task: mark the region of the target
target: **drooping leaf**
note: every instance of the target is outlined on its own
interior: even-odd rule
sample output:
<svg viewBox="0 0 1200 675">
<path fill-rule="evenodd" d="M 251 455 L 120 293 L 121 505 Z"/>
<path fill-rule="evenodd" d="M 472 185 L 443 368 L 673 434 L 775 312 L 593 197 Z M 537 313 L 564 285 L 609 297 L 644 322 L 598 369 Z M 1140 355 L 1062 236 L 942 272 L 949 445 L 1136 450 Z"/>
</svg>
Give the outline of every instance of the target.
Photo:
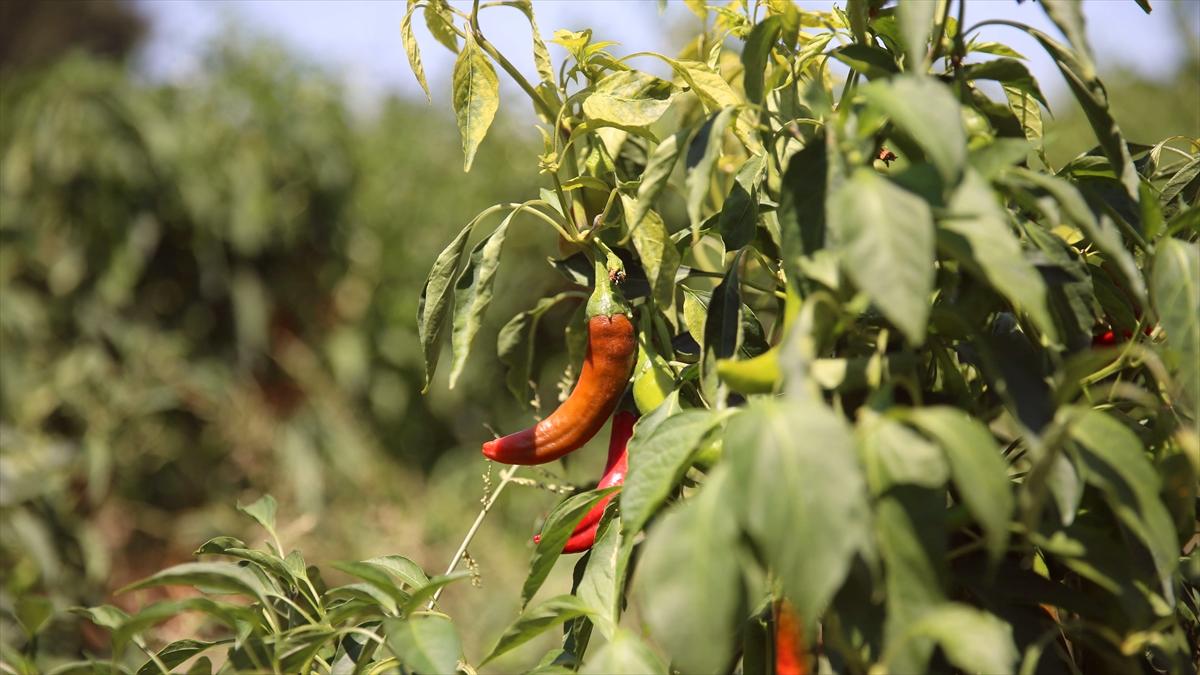
<svg viewBox="0 0 1200 675">
<path fill-rule="evenodd" d="M 901 2 L 897 7 L 896 15 L 903 40 L 906 55 L 905 70 L 909 72 L 920 72 L 925 66 L 925 61 L 937 4 L 933 2 Z"/>
<path fill-rule="evenodd" d="M 465 248 L 471 230 L 475 224 L 474 220 L 465 226 L 436 259 L 426 280 L 420 296 L 417 320 L 418 333 L 422 346 L 426 371 L 422 393 L 427 391 L 439 359 L 441 347 L 440 339 L 451 299 L 450 289 L 451 283 Z"/>
<path fill-rule="evenodd" d="M 446 0 L 432 0 L 426 3 L 423 14 L 426 26 L 435 39 L 453 53 L 457 54 L 459 50 L 457 35 L 452 28 L 453 24 L 453 16 Z"/>
<path fill-rule="evenodd" d="M 1161 590 L 1168 602 L 1173 602 L 1174 595 L 1171 577 L 1178 565 L 1179 547 L 1170 515 L 1159 496 L 1160 478 L 1143 451 L 1142 444 L 1135 433 L 1113 417 L 1100 411 L 1086 408 L 1074 408 L 1063 412 L 1070 418 L 1069 430 L 1072 437 L 1081 444 L 1080 455 L 1085 469 L 1085 480 L 1103 490 L 1113 511 L 1121 522 L 1143 542 L 1151 554 L 1162 585 Z"/>
<path fill-rule="evenodd" d="M 543 315 L 553 307 L 565 300 L 581 297 L 579 293 L 567 291 L 548 298 L 541 298 L 533 308 L 519 313 L 500 329 L 497 340 L 497 352 L 500 360 L 507 368 L 506 383 L 509 390 L 517 400 L 527 406 L 532 395 L 533 361 L 537 327 Z"/>
<path fill-rule="evenodd" d="M 613 123 L 625 127 L 645 127 L 656 122 L 671 105 L 673 98 L 673 89 L 669 82 L 639 71 L 627 70 L 614 73 L 597 82 L 592 93 L 582 103 L 584 113 L 589 119 Z"/>
<path fill-rule="evenodd" d="M 415 0 L 409 0 L 407 9 L 401 23 L 401 39 L 405 49 L 411 69 L 427 98 L 427 102 L 431 102 L 431 95 L 424 71 L 419 51 L 419 47 L 412 30 L 412 16 L 418 6 Z"/>
<path fill-rule="evenodd" d="M 765 165 L 764 156 L 756 155 L 748 159 L 739 170 L 720 213 L 718 228 L 725 243 L 726 249 L 730 251 L 739 249 L 753 241 L 757 229 L 758 213 L 758 183 Z"/>
<path fill-rule="evenodd" d="M 544 583 L 576 526 L 593 506 L 605 497 L 620 488 L 611 487 L 586 492 L 572 496 L 562 502 L 548 515 L 530 565 L 530 570 L 522 589 L 522 604 L 527 605 Z"/>
<path fill-rule="evenodd" d="M 891 53 L 884 49 L 866 44 L 856 43 L 843 46 L 831 51 L 830 55 L 871 80 L 884 79 L 897 74 L 899 70 Z"/>
<path fill-rule="evenodd" d="M 121 592 L 127 592 L 151 587 L 173 585 L 184 585 L 201 587 L 211 592 L 245 595 L 266 604 L 266 597 L 270 591 L 260 578 L 248 569 L 232 563 L 216 562 L 198 562 L 175 565 L 123 588 Z"/>
<path fill-rule="evenodd" d="M 948 603 L 916 620 L 909 632 L 914 638 L 927 637 L 936 641 L 951 664 L 966 672 L 1003 674 L 1013 672 L 1019 655 L 1013 641 L 1012 626 L 990 613 L 960 603 Z"/>
<path fill-rule="evenodd" d="M 1031 96 L 1044 107 L 1049 109 L 1049 105 L 1040 89 L 1036 80 L 1029 71 L 1027 67 L 1019 61 L 1011 58 L 1001 58 L 978 64 L 971 64 L 963 68 L 963 76 L 967 79 L 981 79 L 998 81 L 1007 87 L 1016 89 Z"/>
<path fill-rule="evenodd" d="M 965 505 L 983 528 L 988 550 L 993 559 L 997 559 L 1004 553 L 1008 540 L 1008 524 L 1014 508 L 1014 501 L 1005 463 L 992 435 L 983 425 L 960 410 L 941 406 L 912 409 L 910 418 L 916 426 L 936 440 L 945 452 L 949 463 L 951 476 Z"/>
<path fill-rule="evenodd" d="M 723 489 L 729 473 L 718 469 L 709 478 L 698 494 L 667 513 L 651 528 L 639 566 L 635 587 L 644 619 L 654 640 L 662 645 L 679 671 L 693 673 L 722 671 L 730 657 L 741 591 L 739 560 L 737 555 L 738 531 L 736 516 L 730 509 L 729 492 Z"/>
<path fill-rule="evenodd" d="M 521 209 L 514 209 L 495 230 L 476 245 L 455 285 L 454 294 L 454 311 L 451 341 L 452 349 L 452 359 L 449 377 L 449 388 L 454 387 L 465 366 L 473 340 L 482 322 L 484 312 L 491 302 L 502 249 L 510 222 Z"/>
<path fill-rule="evenodd" d="M 830 233 L 839 248 L 843 270 L 887 318 L 900 329 L 912 344 L 919 346 L 924 340 L 934 281 L 934 227 L 929 205 L 919 197 L 903 189 L 871 170 L 859 168 L 830 198 Z"/>
<path fill-rule="evenodd" d="M 700 226 L 703 220 L 703 208 L 709 193 L 714 169 L 716 162 L 722 151 L 724 132 L 733 114 L 734 108 L 726 108 L 717 113 L 696 136 L 689 151 L 689 172 L 686 179 L 687 193 L 687 211 L 694 239 L 698 239 Z M 695 162 L 691 162 L 692 156 L 699 156 Z"/>
<path fill-rule="evenodd" d="M 639 531 L 666 499 L 689 466 L 688 460 L 704 438 L 726 417 L 724 413 L 701 409 L 691 409 L 668 415 L 669 410 L 662 413 L 660 419 L 653 414 L 642 419 L 638 424 L 628 445 L 629 469 L 620 497 L 623 531 L 633 533 Z"/>
<path fill-rule="evenodd" d="M 677 160 L 685 146 L 691 130 L 683 129 L 662 140 L 650 154 L 638 188 L 637 197 L 632 216 L 626 215 L 628 226 L 632 229 L 637 228 L 647 213 L 652 209 L 657 198 L 666 186 Z"/>
<path fill-rule="evenodd" d="M 673 304 L 676 284 L 675 279 L 681 259 L 681 255 L 672 240 L 665 224 L 656 211 L 642 208 L 640 201 L 622 195 L 621 200 L 624 216 L 630 228 L 632 240 L 646 274 L 655 303 L 663 310 L 668 310 Z M 635 228 L 634 221 L 639 223 Z"/>
<path fill-rule="evenodd" d="M 413 672 L 428 673 L 454 673 L 462 656 L 462 647 L 457 633 L 451 620 L 445 616 L 434 614 L 417 614 L 404 619 L 388 619 L 384 624 L 387 646 L 405 668 Z"/>
<path fill-rule="evenodd" d="M 1035 268 L 1023 254 L 1019 241 L 1008 223 L 1007 216 L 989 185 L 973 171 L 968 171 L 948 204 L 949 216 L 940 222 L 939 242 L 954 258 L 979 272 L 1018 309 L 1027 313 L 1036 327 L 1054 341 L 1058 340 L 1057 330 L 1049 311 L 1045 284 Z"/>
<path fill-rule="evenodd" d="M 741 57 L 744 69 L 744 87 L 747 99 L 753 103 L 762 103 L 764 90 L 764 72 L 769 61 L 770 54 L 782 29 L 782 18 L 778 16 L 770 16 L 753 27 L 747 39 Z"/>
<path fill-rule="evenodd" d="M 1186 242 L 1173 238 L 1164 238 L 1159 242 L 1154 261 L 1151 288 L 1155 307 L 1166 334 L 1167 345 L 1174 355 L 1172 372 L 1189 404 L 1193 420 L 1200 420 L 1200 249 L 1195 242 Z"/>
<path fill-rule="evenodd" d="M 548 599 L 544 602 L 522 613 L 515 623 L 507 629 L 498 642 L 479 665 L 482 666 L 518 646 L 536 637 L 547 630 L 576 617 L 589 615 L 591 611 L 579 598 L 571 595 L 560 595 Z"/>
<path fill-rule="evenodd" d="M 464 154 L 464 171 L 469 171 L 478 148 L 485 136 L 499 106 L 499 83 L 495 72 L 488 58 L 468 32 L 468 37 L 455 63 L 452 76 L 452 102 L 461 136 Z"/>
<path fill-rule="evenodd" d="M 848 572 L 854 555 L 869 545 L 870 520 L 865 484 L 857 461 L 853 439 L 844 423 L 831 411 L 818 402 L 803 403 L 790 399 L 752 399 L 752 403 L 730 420 L 724 440 L 733 467 L 729 503 L 737 509 L 743 525 L 781 581 L 786 594 L 801 617 L 819 617 Z"/>
<path fill-rule="evenodd" d="M 932 78 L 907 75 L 902 75 L 885 81 L 873 82 L 862 89 L 862 94 L 870 104 L 876 107 L 890 118 L 895 125 L 905 131 L 921 148 L 935 167 L 946 185 L 955 185 L 966 162 L 966 139 L 958 102 L 947 86 Z"/>
</svg>

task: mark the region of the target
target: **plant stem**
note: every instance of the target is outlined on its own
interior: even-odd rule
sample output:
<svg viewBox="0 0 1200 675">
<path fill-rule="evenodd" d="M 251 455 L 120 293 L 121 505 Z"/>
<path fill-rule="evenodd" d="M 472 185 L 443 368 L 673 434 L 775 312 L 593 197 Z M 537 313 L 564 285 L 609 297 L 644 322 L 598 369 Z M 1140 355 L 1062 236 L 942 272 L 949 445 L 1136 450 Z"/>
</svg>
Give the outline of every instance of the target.
<svg viewBox="0 0 1200 675">
<path fill-rule="evenodd" d="M 519 85 L 530 98 L 540 114 L 548 120 L 555 120 L 555 115 L 546 102 L 529 82 L 483 35 L 478 21 L 479 5 L 479 0 L 475 0 L 470 17 L 470 24 L 476 43 L 501 66 L 504 71 Z"/>
<path fill-rule="evenodd" d="M 468 547 L 481 526 L 486 516 L 503 490 L 512 480 L 521 465 L 511 465 L 509 469 L 502 473 L 500 482 L 485 502 L 481 510 L 451 560 L 444 574 L 448 575 L 453 573 Z M 445 586 L 442 586 L 436 590 L 433 596 L 427 605 L 426 610 L 433 610 Z"/>
</svg>

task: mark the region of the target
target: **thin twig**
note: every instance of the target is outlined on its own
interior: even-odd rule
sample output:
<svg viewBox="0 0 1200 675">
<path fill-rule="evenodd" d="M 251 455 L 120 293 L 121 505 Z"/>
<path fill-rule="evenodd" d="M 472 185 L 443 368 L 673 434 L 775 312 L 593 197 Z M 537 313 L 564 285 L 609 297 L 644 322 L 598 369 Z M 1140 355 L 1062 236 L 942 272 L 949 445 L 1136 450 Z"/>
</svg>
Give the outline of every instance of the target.
<svg viewBox="0 0 1200 675">
<path fill-rule="evenodd" d="M 484 504 L 471 527 L 466 534 L 458 549 L 452 558 L 444 574 L 448 575 L 453 573 L 480 527 L 487 514 L 495 503 L 500 494 L 512 479 L 521 465 L 513 465 L 502 474 L 500 482 Z M 435 606 L 445 585 L 436 590 L 426 609 L 431 611 Z"/>
</svg>

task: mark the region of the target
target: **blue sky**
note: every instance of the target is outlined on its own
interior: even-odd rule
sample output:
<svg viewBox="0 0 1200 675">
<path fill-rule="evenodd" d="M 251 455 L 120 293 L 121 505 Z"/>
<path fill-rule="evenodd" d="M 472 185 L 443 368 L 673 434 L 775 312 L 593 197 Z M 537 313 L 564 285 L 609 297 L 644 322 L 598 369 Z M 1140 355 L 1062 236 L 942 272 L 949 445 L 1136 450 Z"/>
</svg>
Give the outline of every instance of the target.
<svg viewBox="0 0 1200 675">
<path fill-rule="evenodd" d="M 394 91 L 414 98 L 422 95 L 410 72 L 398 32 L 405 3 L 380 0 L 222 0 L 139 0 L 138 6 L 152 21 L 152 34 L 141 59 L 144 70 L 156 77 L 172 79 L 196 73 L 205 44 L 233 25 L 249 33 L 273 37 L 305 57 L 343 77 L 356 101 L 367 105 Z M 1088 36 L 1101 68 L 1123 62 L 1153 78 L 1178 60 L 1185 50 L 1175 26 L 1181 19 L 1166 0 L 1152 0 L 1155 10 L 1146 16 L 1132 0 L 1091 0 L 1084 5 Z M 622 43 L 617 53 L 650 50 L 674 53 L 680 46 L 670 42 L 671 28 L 695 19 L 681 2 L 672 0 L 662 14 L 654 0 L 534 0 L 535 11 L 543 36 L 548 39 L 556 28 L 594 27 L 596 38 Z M 482 14 L 483 31 L 514 64 L 534 80 L 528 28 L 521 13 L 500 6 Z M 967 24 L 990 18 L 1004 18 L 1022 22 L 1059 36 L 1037 3 L 1011 0 L 977 0 L 967 3 Z M 1030 67 L 1050 97 L 1064 87 L 1050 59 L 1029 37 L 1008 27 L 984 28 L 983 39 L 1003 41 L 1029 57 Z M 448 82 L 454 56 L 430 37 L 419 18 L 414 22 L 436 106 L 449 105 Z M 1185 8 L 1181 18 L 1194 34 L 1200 34 L 1200 1 L 1174 0 Z M 829 8 L 834 2 L 799 2 L 804 9 Z M 555 45 L 551 48 L 556 61 L 563 56 Z"/>
</svg>

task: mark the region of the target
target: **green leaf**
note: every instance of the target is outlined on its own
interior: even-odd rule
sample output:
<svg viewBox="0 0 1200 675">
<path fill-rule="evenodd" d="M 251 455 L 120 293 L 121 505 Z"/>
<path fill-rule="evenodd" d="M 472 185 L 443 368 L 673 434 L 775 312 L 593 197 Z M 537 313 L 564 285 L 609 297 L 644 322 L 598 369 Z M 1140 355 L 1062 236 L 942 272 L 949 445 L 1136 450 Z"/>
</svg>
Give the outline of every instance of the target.
<svg viewBox="0 0 1200 675">
<path fill-rule="evenodd" d="M 572 496 L 562 502 L 548 515 L 542 530 L 540 540 L 535 549 L 529 572 L 522 589 L 522 605 L 527 605 L 544 583 L 576 526 L 593 506 L 605 497 L 621 488 L 617 486 L 599 490 L 593 490 Z"/>
<path fill-rule="evenodd" d="M 1196 242 L 1187 242 L 1172 238 L 1165 238 L 1159 241 L 1154 260 L 1151 284 L 1154 305 L 1166 335 L 1167 345 L 1171 353 L 1172 373 L 1179 385 L 1181 392 L 1191 405 L 1190 413 L 1193 420 L 1200 420 L 1200 249 Z"/>
<path fill-rule="evenodd" d="M 1164 596 L 1173 603 L 1174 592 L 1171 577 L 1177 567 L 1180 547 L 1170 515 L 1159 496 L 1161 482 L 1157 472 L 1145 454 L 1141 442 L 1133 431 L 1116 419 L 1100 411 L 1077 407 L 1063 412 L 1070 418 L 1070 436 L 1081 445 L 1080 454 L 1087 483 L 1098 487 L 1105 492 L 1109 504 L 1120 521 L 1146 545 L 1157 569 Z"/>
<path fill-rule="evenodd" d="M 247 506 L 243 506 L 239 503 L 237 507 L 238 510 L 248 515 L 261 525 L 273 538 L 275 535 L 277 504 L 274 498 L 270 495 L 266 494 L 253 503 Z"/>
<path fill-rule="evenodd" d="M 758 218 L 758 183 L 762 176 L 765 165 L 765 155 L 755 155 L 746 160 L 738 172 L 721 210 L 717 227 L 728 251 L 738 250 L 752 242 L 756 233 Z"/>
<path fill-rule="evenodd" d="M 1095 75 L 1095 68 L 1091 57 L 1091 53 L 1087 40 L 1085 24 L 1080 0 L 1042 0 L 1041 5 L 1048 16 L 1051 20 L 1067 38 L 1074 50 L 1073 54 L 1081 67 L 1078 73 L 1086 79 L 1093 79 Z"/>
<path fill-rule="evenodd" d="M 401 38 L 412 71 L 425 94 L 428 102 L 432 100 L 422 63 L 419 50 L 419 45 L 413 33 L 412 26 L 412 16 L 418 6 L 415 0 L 409 0 L 407 9 L 401 23 Z"/>
<path fill-rule="evenodd" d="M 549 52 L 537 26 L 531 0 L 520 0 L 515 4 L 526 16 L 530 24 L 534 62 L 541 81 L 550 85 L 554 85 L 555 81 L 553 64 Z"/>
<path fill-rule="evenodd" d="M 719 468 L 709 478 L 697 495 L 669 511 L 650 529 L 638 567 L 635 589 L 640 600 L 641 614 L 655 642 L 663 646 L 675 667 L 686 673 L 719 672 L 724 670 L 731 656 L 732 641 L 742 590 L 739 558 L 736 554 L 739 534 L 736 518 L 730 508 L 730 494 L 724 488 L 729 474 Z"/>
<path fill-rule="evenodd" d="M 389 619 L 384 622 L 387 646 L 407 671 L 423 673 L 455 673 L 462 656 L 462 647 L 453 623 L 448 617 L 434 614 L 415 614 L 403 620 Z"/>
<path fill-rule="evenodd" d="M 1043 143 L 1043 125 L 1040 107 L 1032 96 L 1014 87 L 1003 86 L 1003 89 L 1011 111 L 1020 123 L 1022 132 L 1026 138 L 1040 148 Z"/>
<path fill-rule="evenodd" d="M 981 673 L 1012 673 L 1016 664 L 1018 653 L 1013 641 L 1012 626 L 990 613 L 957 603 L 949 603 L 923 616 L 910 627 L 910 635 L 914 637 L 926 637 L 936 640 L 950 663 L 963 671 Z"/>
<path fill-rule="evenodd" d="M 1019 310 L 1025 312 L 1041 332 L 1058 343 L 1059 337 L 1047 303 L 1047 290 L 1042 278 L 1033 265 L 1023 254 L 1019 240 L 1009 225 L 1007 214 L 996 198 L 996 194 L 984 179 L 972 170 L 967 172 L 948 204 L 948 217 L 940 221 L 939 243 L 955 258 L 980 274 Z"/>
<path fill-rule="evenodd" d="M 674 414 L 664 405 L 639 421 L 628 444 L 629 469 L 620 498 L 623 532 L 637 533 L 670 494 L 689 466 L 689 458 L 713 428 L 725 419 L 725 413 L 702 409 L 688 409 Z"/>
<path fill-rule="evenodd" d="M 778 576 L 800 617 L 819 617 L 845 579 L 856 553 L 870 545 L 870 516 L 862 473 L 858 464 L 852 436 L 842 420 L 822 404 L 767 398 L 755 399 L 729 422 L 724 440 L 725 456 L 733 464 L 727 504 L 738 511 L 744 528 L 763 553 L 767 564 Z"/>
<path fill-rule="evenodd" d="M 117 592 L 121 593 L 153 587 L 172 585 L 186 585 L 196 587 L 210 593 L 245 595 L 266 604 L 266 596 L 271 593 L 258 576 L 249 569 L 232 563 L 216 562 L 196 562 L 172 566 L 147 578 L 129 585 Z"/>
<path fill-rule="evenodd" d="M 856 285 L 889 320 L 900 329 L 912 344 L 919 346 L 924 340 L 934 281 L 934 227 L 930 208 L 924 200 L 892 183 L 872 170 L 860 168 L 830 197 L 830 235 L 838 245 L 843 269 Z"/>
<path fill-rule="evenodd" d="M 682 129 L 658 144 L 650 154 L 638 188 L 637 199 L 632 215 L 626 215 L 628 227 L 632 230 L 638 227 L 645 216 L 653 207 L 656 200 L 666 186 L 688 137 L 691 133 L 691 129 Z"/>
<path fill-rule="evenodd" d="M 912 75 L 902 75 L 883 81 L 873 82 L 862 89 L 862 94 L 870 104 L 888 116 L 896 126 L 906 132 L 923 150 L 937 170 L 945 185 L 955 185 L 967 161 L 966 137 L 960 112 L 960 105 L 947 86 L 932 78 Z"/>
<path fill-rule="evenodd" d="M 93 607 L 75 607 L 70 610 L 72 613 L 86 618 L 98 626 L 114 631 L 118 630 L 128 619 L 129 615 L 122 610 L 111 605 L 104 605 Z"/>
<path fill-rule="evenodd" d="M 812 254 L 826 246 L 827 194 L 833 193 L 839 183 L 831 181 L 827 142 L 825 134 L 818 134 L 801 150 L 791 156 L 784 174 L 778 213 L 785 257 L 793 259 L 805 254 Z"/>
<path fill-rule="evenodd" d="M 685 181 L 687 188 L 686 206 L 694 240 L 698 240 L 700 227 L 703 220 L 703 207 L 709 194 L 714 168 L 722 149 L 724 132 L 733 114 L 734 108 L 727 108 L 718 113 L 698 133 L 689 150 L 689 162 L 690 168 Z M 700 155 L 693 164 L 692 157 Z"/>
<path fill-rule="evenodd" d="M 54 606 L 52 601 L 45 597 L 33 595 L 23 595 L 17 600 L 14 613 L 20 624 L 28 636 L 32 637 L 38 635 L 54 615 Z"/>
<path fill-rule="evenodd" d="M 920 72 L 927 68 L 925 63 L 937 2 L 901 2 L 897 7 L 896 16 L 903 40 L 906 54 L 905 70 L 911 72 Z"/>
<path fill-rule="evenodd" d="M 425 282 L 420 296 L 417 320 L 418 335 L 422 345 L 426 372 L 422 392 L 427 392 L 439 359 L 441 346 L 440 339 L 452 296 L 449 292 L 451 283 L 465 248 L 470 232 L 476 222 L 473 218 L 437 257 Z"/>
<path fill-rule="evenodd" d="M 949 407 L 938 406 L 914 409 L 909 413 L 911 422 L 939 443 L 946 454 L 952 477 L 962 501 L 983 528 L 988 550 L 993 559 L 997 559 L 1004 554 L 1009 535 L 1008 524 L 1013 512 L 1014 502 L 1006 465 L 992 435 L 985 426 L 962 411 Z"/>
<path fill-rule="evenodd" d="M 440 589 L 452 583 L 472 577 L 468 570 L 443 575 L 435 576 L 422 585 L 412 590 L 411 597 L 400 606 L 400 614 L 405 615 L 417 611 Z"/>
<path fill-rule="evenodd" d="M 596 84 L 593 91 L 582 103 L 583 112 L 590 119 L 614 124 L 623 127 L 647 127 L 655 122 L 663 115 L 673 102 L 673 87 L 669 82 L 639 71 L 627 70 L 614 73 L 605 77 Z"/>
<path fill-rule="evenodd" d="M 667 675 L 669 669 L 637 635 L 627 630 L 619 630 L 615 636 L 586 661 L 579 672 L 585 675 L 606 675 L 614 673 L 637 673 L 647 675 Z"/>
<path fill-rule="evenodd" d="M 168 644 L 156 653 L 157 659 L 168 668 L 172 669 L 195 656 L 212 647 L 230 643 L 232 640 L 224 640 L 209 642 L 191 639 L 182 639 Z M 158 675 L 161 671 L 157 663 L 152 659 L 147 661 L 137 670 L 137 675 Z"/>
<path fill-rule="evenodd" d="M 1117 266 L 1140 302 L 1146 300 L 1146 289 L 1143 277 L 1133 257 L 1126 248 L 1120 233 L 1107 217 L 1095 218 L 1086 201 L 1075 186 L 1064 179 L 1031 171 L 1023 168 L 1013 167 L 1010 173 L 1050 194 L 1060 205 L 1063 215 L 1090 238 L 1105 256 Z"/>
<path fill-rule="evenodd" d="M 455 63 L 452 78 L 452 102 L 461 136 L 464 154 L 464 171 L 469 171 L 477 150 L 493 120 L 499 105 L 499 86 L 496 74 L 490 62 L 469 32 L 467 39 Z"/>
<path fill-rule="evenodd" d="M 741 57 L 744 69 L 744 89 L 748 100 L 753 103 L 762 103 L 764 92 L 764 75 L 772 49 L 782 30 L 782 18 L 778 16 L 771 16 L 753 27 L 747 39 Z"/>
<path fill-rule="evenodd" d="M 452 28 L 453 24 L 453 16 L 446 0 L 429 0 L 425 6 L 423 14 L 427 28 L 436 40 L 456 55 L 459 51 L 457 35 Z"/>
<path fill-rule="evenodd" d="M 861 443 L 869 486 L 874 494 L 882 494 L 894 485 L 909 484 L 931 488 L 938 488 L 944 485 L 949 476 L 949 466 L 941 450 L 904 425 L 887 418 L 880 417 L 863 431 Z"/>
<path fill-rule="evenodd" d="M 665 224 L 656 211 L 641 208 L 640 200 L 635 200 L 623 195 L 621 200 L 624 216 L 629 227 L 633 243 L 646 274 L 655 303 L 665 311 L 673 305 L 675 289 L 675 277 L 681 261 L 681 255 L 672 240 Z M 640 223 L 635 227 L 634 222 Z"/>
<path fill-rule="evenodd" d="M 1024 31 L 1036 39 L 1051 56 L 1083 110 L 1105 154 L 1109 159 L 1120 181 L 1131 198 L 1136 201 L 1138 197 L 1138 176 L 1126 143 L 1114 118 L 1109 110 L 1107 95 L 1102 83 L 1095 76 L 1094 69 L 1086 52 L 1078 53 L 1070 51 L 1044 33 L 1024 25 L 1010 22 L 1001 22 Z M 1074 38 L 1068 32 L 1069 40 L 1083 42 L 1081 32 Z M 1082 18 L 1078 30 L 1082 30 Z"/>
<path fill-rule="evenodd" d="M 551 297 L 540 299 L 532 309 L 518 313 L 498 331 L 497 350 L 499 359 L 507 367 L 506 383 L 509 390 L 518 401 L 527 406 L 533 394 L 533 367 L 535 339 L 538 324 L 545 313 L 553 307 L 564 300 L 581 298 L 579 293 L 567 291 Z"/>
<path fill-rule="evenodd" d="M 430 580 L 421 567 L 411 560 L 403 556 L 397 555 L 387 555 L 366 560 L 362 563 L 382 569 L 405 584 L 411 589 L 419 588 L 428 584 Z"/>
<path fill-rule="evenodd" d="M 397 584 L 395 578 L 384 568 L 374 564 L 360 561 L 344 561 L 331 564 L 334 568 L 365 581 L 369 585 L 385 594 L 397 608 L 409 600 L 410 595 Z"/>
<path fill-rule="evenodd" d="M 593 545 L 588 555 L 586 567 L 574 593 L 592 609 L 592 620 L 606 639 L 612 639 L 618 625 L 621 607 L 624 601 L 624 579 L 632 547 L 622 546 L 619 522 L 613 515 L 613 509 L 609 507 L 599 523 Z"/>
<path fill-rule="evenodd" d="M 150 627 L 175 618 L 187 612 L 200 612 L 229 628 L 236 630 L 241 625 L 254 625 L 260 620 L 253 608 L 213 600 L 206 597 L 190 597 L 177 600 L 170 600 L 158 602 L 145 607 L 124 621 L 114 635 L 114 644 L 126 643 L 130 638 Z"/>
<path fill-rule="evenodd" d="M 888 78 L 898 73 L 899 70 L 891 53 L 881 48 L 857 43 L 840 47 L 831 51 L 830 55 L 871 80 Z"/>
<path fill-rule="evenodd" d="M 482 666 L 518 646 L 534 638 L 547 630 L 576 617 L 590 615 L 591 611 L 579 598 L 571 595 L 560 595 L 551 598 L 537 606 L 523 612 L 516 622 L 506 630 L 496 645 L 478 665 Z"/>
<path fill-rule="evenodd" d="M 473 340 L 483 320 L 483 316 L 493 297 L 495 278 L 500 262 L 500 257 L 509 225 L 521 208 L 512 211 L 495 230 L 476 245 L 455 285 L 454 294 L 454 312 L 451 342 L 452 346 L 452 359 L 448 387 L 453 389 L 465 366 Z"/>
<path fill-rule="evenodd" d="M 742 307 L 738 273 L 742 256 L 738 255 L 730 266 L 722 280 L 712 292 L 710 297 L 704 324 L 703 348 L 720 360 L 730 358 L 737 352 L 743 337 L 740 311 Z"/>
<path fill-rule="evenodd" d="M 1024 93 L 1032 96 L 1043 106 L 1049 110 L 1049 106 L 1035 79 L 1024 64 L 1017 60 L 1008 58 L 1001 58 L 978 64 L 971 64 L 964 67 L 963 76 L 969 80 L 983 79 L 997 81 L 1008 87 L 1014 88 Z"/>
</svg>

